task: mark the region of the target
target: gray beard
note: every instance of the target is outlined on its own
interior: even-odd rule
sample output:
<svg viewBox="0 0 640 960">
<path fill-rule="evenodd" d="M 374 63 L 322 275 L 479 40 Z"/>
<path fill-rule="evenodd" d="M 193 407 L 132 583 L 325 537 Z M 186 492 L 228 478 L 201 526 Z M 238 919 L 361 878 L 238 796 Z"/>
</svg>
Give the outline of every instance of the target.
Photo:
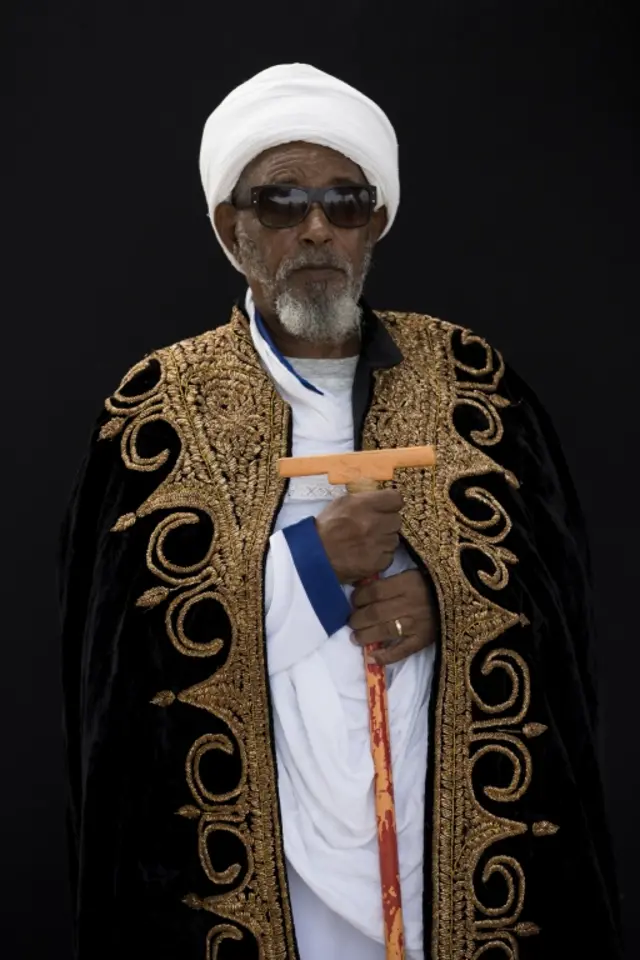
<svg viewBox="0 0 640 960">
<path fill-rule="evenodd" d="M 360 332 L 361 316 L 361 309 L 358 303 L 361 290 L 356 293 L 350 289 L 334 292 L 328 290 L 326 286 L 318 285 L 318 290 L 312 291 L 308 297 L 299 297 L 286 288 L 276 296 L 275 302 L 276 312 L 283 329 L 294 337 L 315 343 L 322 342 L 341 343 Z"/>
<path fill-rule="evenodd" d="M 306 251 L 280 265 L 275 277 L 269 275 L 252 239 L 240 227 L 237 231 L 237 245 L 235 253 L 247 276 L 259 281 L 269 296 L 283 329 L 296 338 L 315 343 L 322 342 L 341 343 L 360 332 L 362 312 L 359 303 L 367 273 L 371 262 L 371 250 L 367 249 L 360 277 L 355 278 L 352 264 L 332 251 Z M 345 281 L 338 290 L 333 290 L 327 282 L 308 283 L 304 293 L 291 290 L 287 281 L 292 272 L 304 266 L 331 266 L 339 268 L 345 272 Z"/>
</svg>

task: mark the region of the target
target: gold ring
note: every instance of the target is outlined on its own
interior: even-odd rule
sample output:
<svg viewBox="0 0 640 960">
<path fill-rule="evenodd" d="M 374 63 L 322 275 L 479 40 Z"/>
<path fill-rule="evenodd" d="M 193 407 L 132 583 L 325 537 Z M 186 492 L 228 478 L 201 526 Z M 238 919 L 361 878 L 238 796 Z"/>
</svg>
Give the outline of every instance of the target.
<svg viewBox="0 0 640 960">
<path fill-rule="evenodd" d="M 398 638 L 400 641 L 403 637 L 403 630 L 402 625 L 399 619 L 395 619 L 395 625 L 397 633 Z"/>
</svg>

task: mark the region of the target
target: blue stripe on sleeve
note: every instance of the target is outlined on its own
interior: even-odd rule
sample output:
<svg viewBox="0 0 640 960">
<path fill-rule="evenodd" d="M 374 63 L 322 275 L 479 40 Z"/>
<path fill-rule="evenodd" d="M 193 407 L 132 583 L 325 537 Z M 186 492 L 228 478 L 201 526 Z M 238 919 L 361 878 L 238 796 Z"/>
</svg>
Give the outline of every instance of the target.
<svg viewBox="0 0 640 960">
<path fill-rule="evenodd" d="M 328 558 L 319 535 L 313 518 L 310 517 L 284 528 L 283 532 L 297 571 L 314 611 L 328 636 L 345 626 L 351 614 L 351 608 Z"/>
</svg>

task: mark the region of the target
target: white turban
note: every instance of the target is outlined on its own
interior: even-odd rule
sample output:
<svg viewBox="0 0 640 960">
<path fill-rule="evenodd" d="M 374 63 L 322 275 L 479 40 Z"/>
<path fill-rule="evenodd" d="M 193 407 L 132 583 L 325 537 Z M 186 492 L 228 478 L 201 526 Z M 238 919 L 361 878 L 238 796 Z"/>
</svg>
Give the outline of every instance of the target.
<svg viewBox="0 0 640 960">
<path fill-rule="evenodd" d="M 265 149 L 295 141 L 304 141 L 325 146 L 343 154 L 359 166 L 369 182 L 377 188 L 377 207 L 386 206 L 388 220 L 382 236 L 389 230 L 395 218 L 399 204 L 398 144 L 394 130 L 386 114 L 371 100 L 351 86 L 311 66 L 303 64 L 283 64 L 264 70 L 232 91 L 210 115 L 204 127 L 200 153 L 200 172 L 209 212 L 217 238 L 234 266 L 242 272 L 238 263 L 223 244 L 213 221 L 215 206 L 229 198 L 244 168 Z"/>
</svg>

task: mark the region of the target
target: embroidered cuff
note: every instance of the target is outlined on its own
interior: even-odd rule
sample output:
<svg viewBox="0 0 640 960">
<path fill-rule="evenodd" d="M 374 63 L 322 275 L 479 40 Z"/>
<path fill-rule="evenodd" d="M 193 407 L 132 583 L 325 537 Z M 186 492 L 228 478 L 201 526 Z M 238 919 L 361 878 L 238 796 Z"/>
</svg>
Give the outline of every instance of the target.
<svg viewBox="0 0 640 960">
<path fill-rule="evenodd" d="M 309 517 L 295 524 L 284 528 L 283 532 L 298 574 L 313 609 L 328 636 L 332 635 L 347 623 L 351 613 L 351 608 L 338 579 L 330 563 L 320 538 L 313 518 Z"/>
</svg>

